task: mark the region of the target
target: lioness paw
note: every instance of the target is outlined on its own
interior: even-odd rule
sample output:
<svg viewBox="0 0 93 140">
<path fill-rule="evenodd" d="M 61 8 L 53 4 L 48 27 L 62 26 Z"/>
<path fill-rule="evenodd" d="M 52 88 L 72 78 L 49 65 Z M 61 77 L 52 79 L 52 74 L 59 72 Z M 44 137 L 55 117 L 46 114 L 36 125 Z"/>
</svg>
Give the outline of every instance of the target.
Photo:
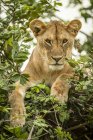
<svg viewBox="0 0 93 140">
<path fill-rule="evenodd" d="M 51 93 L 52 96 L 56 97 L 56 98 L 59 102 L 64 103 L 68 101 L 68 93 L 63 92 L 59 92 L 60 90 L 59 91 L 55 89 L 52 88 Z"/>
<path fill-rule="evenodd" d="M 68 94 L 69 88 L 68 84 L 64 83 L 57 81 L 59 82 L 54 83 L 51 89 L 51 95 L 55 97 L 56 97 L 56 98 L 59 102 L 63 103 L 67 102 L 68 98 Z"/>
<path fill-rule="evenodd" d="M 11 111 L 10 118 L 10 122 L 13 127 L 19 126 L 22 127 L 25 123 L 25 108 L 23 107 L 19 108 L 21 107 L 14 109 L 14 107 Z"/>
</svg>

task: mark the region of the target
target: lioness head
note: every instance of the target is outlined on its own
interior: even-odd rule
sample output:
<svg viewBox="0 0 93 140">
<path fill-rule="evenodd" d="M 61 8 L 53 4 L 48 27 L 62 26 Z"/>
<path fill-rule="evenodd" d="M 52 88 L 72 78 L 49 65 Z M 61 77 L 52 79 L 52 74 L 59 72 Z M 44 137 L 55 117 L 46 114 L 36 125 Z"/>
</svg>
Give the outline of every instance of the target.
<svg viewBox="0 0 93 140">
<path fill-rule="evenodd" d="M 64 65 L 65 59 L 71 57 L 72 49 L 74 42 L 76 36 L 81 27 L 81 22 L 78 20 L 72 20 L 68 25 L 64 25 L 61 21 L 52 21 L 47 24 L 47 25 L 41 21 L 37 19 L 34 20 L 30 22 L 30 27 L 34 34 L 37 39 L 37 49 L 41 56 L 43 60 L 49 67 L 49 69 L 54 70 L 59 70 L 63 69 Z"/>
</svg>

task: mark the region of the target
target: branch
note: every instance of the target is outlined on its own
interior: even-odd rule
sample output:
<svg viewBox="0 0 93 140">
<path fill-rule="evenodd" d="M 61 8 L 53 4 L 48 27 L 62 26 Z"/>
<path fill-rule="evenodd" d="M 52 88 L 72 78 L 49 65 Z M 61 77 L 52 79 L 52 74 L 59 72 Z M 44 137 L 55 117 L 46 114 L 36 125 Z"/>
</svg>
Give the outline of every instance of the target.
<svg viewBox="0 0 93 140">
<path fill-rule="evenodd" d="M 88 122 L 85 122 L 85 123 L 74 126 L 67 129 L 65 130 L 68 131 L 69 131 L 77 129 L 88 124 Z"/>
<path fill-rule="evenodd" d="M 93 37 L 92 37 L 84 32 L 83 31 L 79 31 L 90 39 L 93 40 Z"/>
<path fill-rule="evenodd" d="M 28 137 L 27 140 L 31 140 L 32 138 L 32 134 L 34 130 L 34 124 L 31 129 Z"/>
<path fill-rule="evenodd" d="M 87 140 L 91 140 L 90 139 L 86 134 L 85 137 Z"/>
<path fill-rule="evenodd" d="M 58 121 L 57 116 L 55 109 L 54 108 L 55 117 L 57 125 L 60 126 Z"/>
<path fill-rule="evenodd" d="M 5 122 L 10 122 L 10 120 L 0 120 L 0 125 Z"/>
<path fill-rule="evenodd" d="M 57 16 L 58 15 L 53 15 L 53 16 L 62 21 L 64 21 L 64 20 Z"/>
<path fill-rule="evenodd" d="M 4 10 L 12 16 L 14 16 L 10 13 L 9 13 L 9 9 L 8 11 L 2 4 L 2 6 Z M 3 4 L 5 3 L 1 0 L 1 1 Z"/>
</svg>

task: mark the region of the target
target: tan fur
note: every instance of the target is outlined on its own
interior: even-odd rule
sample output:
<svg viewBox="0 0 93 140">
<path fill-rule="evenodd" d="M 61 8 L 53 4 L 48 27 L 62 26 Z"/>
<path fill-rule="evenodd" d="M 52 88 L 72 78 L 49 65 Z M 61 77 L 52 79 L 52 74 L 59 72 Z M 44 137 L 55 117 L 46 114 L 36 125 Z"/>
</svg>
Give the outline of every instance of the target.
<svg viewBox="0 0 93 140">
<path fill-rule="evenodd" d="M 25 86 L 20 84 L 19 82 L 16 83 L 16 87 L 12 94 L 10 95 L 11 113 L 10 117 L 11 123 L 14 126 L 18 125 L 23 126 L 25 123 L 25 113 L 24 100 L 25 92 L 27 88 L 35 85 L 44 81 L 45 81 L 46 84 L 50 84 L 51 86 L 51 95 L 55 96 L 59 101 L 63 103 L 67 101 L 68 98 L 69 84 L 67 79 L 73 76 L 74 75 L 74 71 L 66 61 L 66 59 L 67 59 L 71 58 L 72 54 L 72 50 L 74 43 L 75 37 L 77 33 L 81 27 L 81 23 L 79 20 L 75 20 L 71 21 L 68 25 L 64 25 L 61 21 L 52 21 L 46 25 L 41 21 L 36 19 L 37 20 L 33 20 L 30 24 L 30 27 L 34 34 L 37 39 L 37 45 L 33 52 L 31 56 L 28 64 L 23 72 L 29 74 L 29 80 L 25 85 Z"/>
</svg>

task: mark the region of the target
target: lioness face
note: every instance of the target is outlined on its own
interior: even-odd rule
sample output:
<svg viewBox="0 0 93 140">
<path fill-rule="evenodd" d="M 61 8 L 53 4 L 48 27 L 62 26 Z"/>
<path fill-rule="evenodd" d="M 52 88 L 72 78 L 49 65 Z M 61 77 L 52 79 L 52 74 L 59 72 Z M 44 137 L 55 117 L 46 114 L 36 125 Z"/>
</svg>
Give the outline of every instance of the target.
<svg viewBox="0 0 93 140">
<path fill-rule="evenodd" d="M 70 56 L 71 57 L 72 48 L 74 43 L 75 37 L 76 36 L 78 32 L 81 27 L 81 22 L 79 20 L 75 20 L 71 21 L 68 25 L 64 25 L 61 21 L 53 21 L 49 23 L 46 26 L 42 21 L 38 20 L 35 20 L 30 23 L 30 27 L 33 31 L 35 35 L 37 38 L 37 45 L 39 53 L 40 53 L 43 60 L 49 67 L 49 69 L 54 70 L 60 70 L 64 68 L 64 61 L 65 63 L 67 57 L 67 60 Z"/>
</svg>

